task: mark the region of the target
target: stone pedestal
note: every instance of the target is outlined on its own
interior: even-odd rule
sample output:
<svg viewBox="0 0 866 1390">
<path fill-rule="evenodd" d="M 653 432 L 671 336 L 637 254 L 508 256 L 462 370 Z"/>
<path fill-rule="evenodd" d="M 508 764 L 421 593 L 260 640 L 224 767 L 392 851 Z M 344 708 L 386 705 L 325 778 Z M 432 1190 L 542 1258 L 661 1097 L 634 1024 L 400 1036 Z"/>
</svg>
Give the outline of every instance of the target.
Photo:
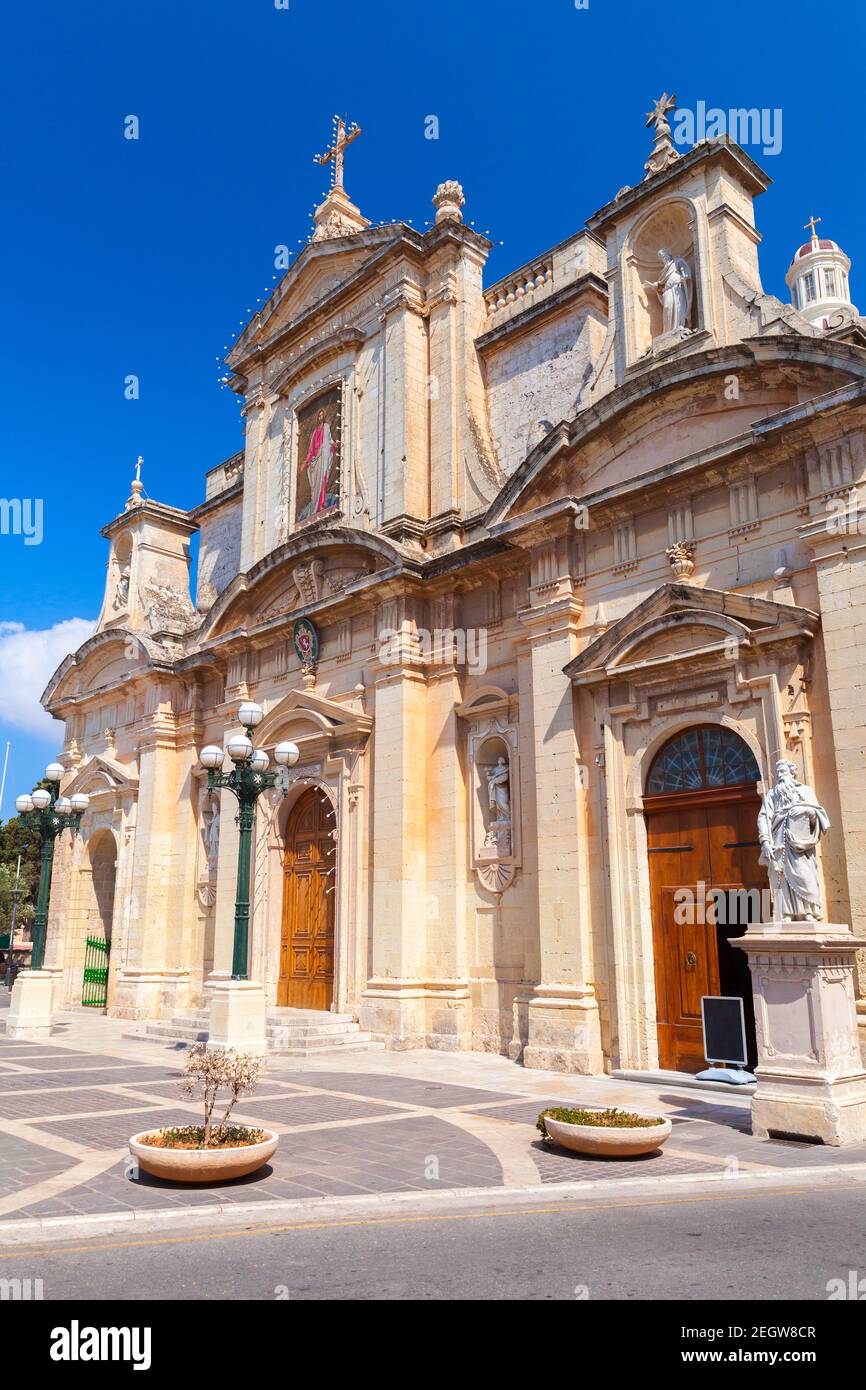
<svg viewBox="0 0 866 1390">
<path fill-rule="evenodd" d="M 6 1038 L 48 1038 L 51 1029 L 54 980 L 54 971 L 25 969 L 19 972 L 12 991 L 6 1030 Z"/>
<path fill-rule="evenodd" d="M 262 1055 L 267 1052 L 266 1026 L 266 998 L 264 988 L 255 981 L 228 979 L 215 984 L 211 998 L 208 1046 Z"/>
<path fill-rule="evenodd" d="M 847 925 L 812 922 L 774 922 L 757 924 L 731 943 L 746 951 L 752 976 L 758 1049 L 757 1086 L 752 1103 L 752 1129 L 759 1137 L 794 1136 L 836 1146 L 866 1142 L 866 1075 L 860 1058 L 853 978 L 856 953 L 866 942 L 855 937 Z"/>
<path fill-rule="evenodd" d="M 537 986 L 528 1000 L 528 1039 L 523 1055 L 523 1066 L 532 1069 L 544 1069 L 588 1075 L 603 1075 L 604 1068 L 597 1001 L 591 986 L 559 985 Z"/>
</svg>

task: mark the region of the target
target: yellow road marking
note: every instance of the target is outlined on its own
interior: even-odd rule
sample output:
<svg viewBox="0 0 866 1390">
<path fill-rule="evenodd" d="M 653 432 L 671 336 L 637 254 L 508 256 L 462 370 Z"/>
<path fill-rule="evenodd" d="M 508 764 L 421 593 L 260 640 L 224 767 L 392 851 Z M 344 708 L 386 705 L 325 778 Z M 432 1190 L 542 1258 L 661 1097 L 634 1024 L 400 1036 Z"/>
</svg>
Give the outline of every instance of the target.
<svg viewBox="0 0 866 1390">
<path fill-rule="evenodd" d="M 503 1210 L 497 1208 L 465 1213 L 437 1213 L 303 1222 L 187 1235 L 181 1234 L 169 1236 L 51 1248 L 43 1245 L 18 1248 L 0 1255 L 0 1261 L 35 1255 L 46 1257 L 78 1253 L 95 1253 L 107 1250 L 212 1241 L 244 1237 L 248 1238 L 289 1232 L 371 1226 L 468 1221 L 507 1216 L 529 1216 L 561 1213 L 563 1204 L 567 1202 L 571 1211 L 613 1210 L 642 1206 L 668 1206 L 704 1202 L 721 1202 L 807 1194 L 811 1196 L 824 1195 L 846 1190 L 864 1191 L 863 1183 L 848 1183 L 821 1189 L 801 1187 L 768 1189 L 761 1191 L 697 1194 L 663 1198 L 645 1197 L 606 1202 L 564 1200 L 554 1206 L 519 1208 Z"/>
</svg>

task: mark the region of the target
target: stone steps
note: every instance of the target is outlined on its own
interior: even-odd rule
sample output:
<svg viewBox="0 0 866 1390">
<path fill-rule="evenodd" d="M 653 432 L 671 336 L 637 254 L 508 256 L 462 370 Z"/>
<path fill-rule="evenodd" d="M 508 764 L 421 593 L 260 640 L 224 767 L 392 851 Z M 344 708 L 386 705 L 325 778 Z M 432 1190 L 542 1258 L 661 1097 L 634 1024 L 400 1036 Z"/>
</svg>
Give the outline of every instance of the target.
<svg viewBox="0 0 866 1390">
<path fill-rule="evenodd" d="M 301 1057 L 383 1050 L 384 1043 L 375 1041 L 371 1033 L 362 1031 L 351 1015 L 280 1007 L 269 1009 L 266 1021 L 266 1033 L 270 1053 L 280 1056 Z M 209 1010 L 198 1008 L 176 1012 L 168 1020 L 146 1020 L 141 1031 L 127 1036 L 146 1041 L 176 1042 L 188 1045 L 208 1040 Z"/>
</svg>

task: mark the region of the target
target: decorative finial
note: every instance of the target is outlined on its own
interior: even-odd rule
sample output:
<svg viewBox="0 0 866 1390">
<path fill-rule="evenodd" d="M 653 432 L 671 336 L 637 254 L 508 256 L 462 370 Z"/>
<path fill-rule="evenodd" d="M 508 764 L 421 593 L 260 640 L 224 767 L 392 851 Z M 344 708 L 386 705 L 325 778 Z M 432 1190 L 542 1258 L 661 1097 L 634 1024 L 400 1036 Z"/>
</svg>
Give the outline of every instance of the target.
<svg viewBox="0 0 866 1390">
<path fill-rule="evenodd" d="M 439 184 L 431 200 L 437 209 L 435 220 L 437 224 L 442 221 L 448 219 L 462 222 L 462 214 L 461 209 L 465 202 L 462 186 L 455 180 L 448 180 Z"/>
<path fill-rule="evenodd" d="M 135 477 L 131 484 L 131 495 L 126 504 L 127 509 L 141 503 L 141 495 L 143 491 L 143 485 L 141 481 L 141 470 L 144 461 L 143 456 L 139 455 L 135 465 Z"/>
<path fill-rule="evenodd" d="M 654 127 L 654 141 L 653 148 L 645 165 L 648 177 L 663 171 L 680 157 L 672 142 L 670 124 L 667 118 L 669 113 L 676 109 L 676 95 L 664 92 L 654 105 L 651 111 L 646 114 L 646 127 Z"/>
<path fill-rule="evenodd" d="M 816 218 L 812 214 L 803 228 L 811 227 L 811 242 L 816 243 L 818 239 L 816 234 L 815 227 L 817 223 L 822 221 L 821 217 Z"/>
</svg>

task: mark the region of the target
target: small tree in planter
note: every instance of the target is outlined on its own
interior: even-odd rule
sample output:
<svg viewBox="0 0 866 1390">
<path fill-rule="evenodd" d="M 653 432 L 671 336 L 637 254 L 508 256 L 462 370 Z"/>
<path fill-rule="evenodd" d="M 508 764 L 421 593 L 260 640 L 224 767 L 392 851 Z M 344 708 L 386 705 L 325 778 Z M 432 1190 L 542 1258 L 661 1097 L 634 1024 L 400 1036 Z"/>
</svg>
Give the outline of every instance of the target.
<svg viewBox="0 0 866 1390">
<path fill-rule="evenodd" d="M 144 1171 L 155 1177 L 182 1182 L 211 1182 L 247 1175 L 258 1170 L 272 1155 L 278 1146 L 278 1136 L 273 1130 L 228 1125 L 229 1117 L 239 1098 L 255 1090 L 264 1065 L 264 1058 L 231 1050 L 213 1049 L 198 1043 L 190 1051 L 182 1080 L 183 1094 L 188 1097 L 198 1094 L 203 1102 L 204 1124 L 140 1132 L 130 1138 L 130 1153 Z M 229 1091 L 229 1099 L 220 1121 L 214 1122 L 214 1113 L 220 1093 Z"/>
<path fill-rule="evenodd" d="M 224 1140 L 228 1118 L 241 1095 L 252 1093 L 257 1087 L 264 1065 L 264 1058 L 257 1055 L 207 1047 L 205 1044 L 196 1044 L 190 1051 L 185 1068 L 182 1094 L 191 1099 L 198 1090 L 204 1107 L 203 1148 L 211 1147 L 212 1134 L 214 1146 L 218 1146 Z M 230 1100 L 214 1132 L 213 1113 L 220 1091 L 230 1090 Z"/>
</svg>

